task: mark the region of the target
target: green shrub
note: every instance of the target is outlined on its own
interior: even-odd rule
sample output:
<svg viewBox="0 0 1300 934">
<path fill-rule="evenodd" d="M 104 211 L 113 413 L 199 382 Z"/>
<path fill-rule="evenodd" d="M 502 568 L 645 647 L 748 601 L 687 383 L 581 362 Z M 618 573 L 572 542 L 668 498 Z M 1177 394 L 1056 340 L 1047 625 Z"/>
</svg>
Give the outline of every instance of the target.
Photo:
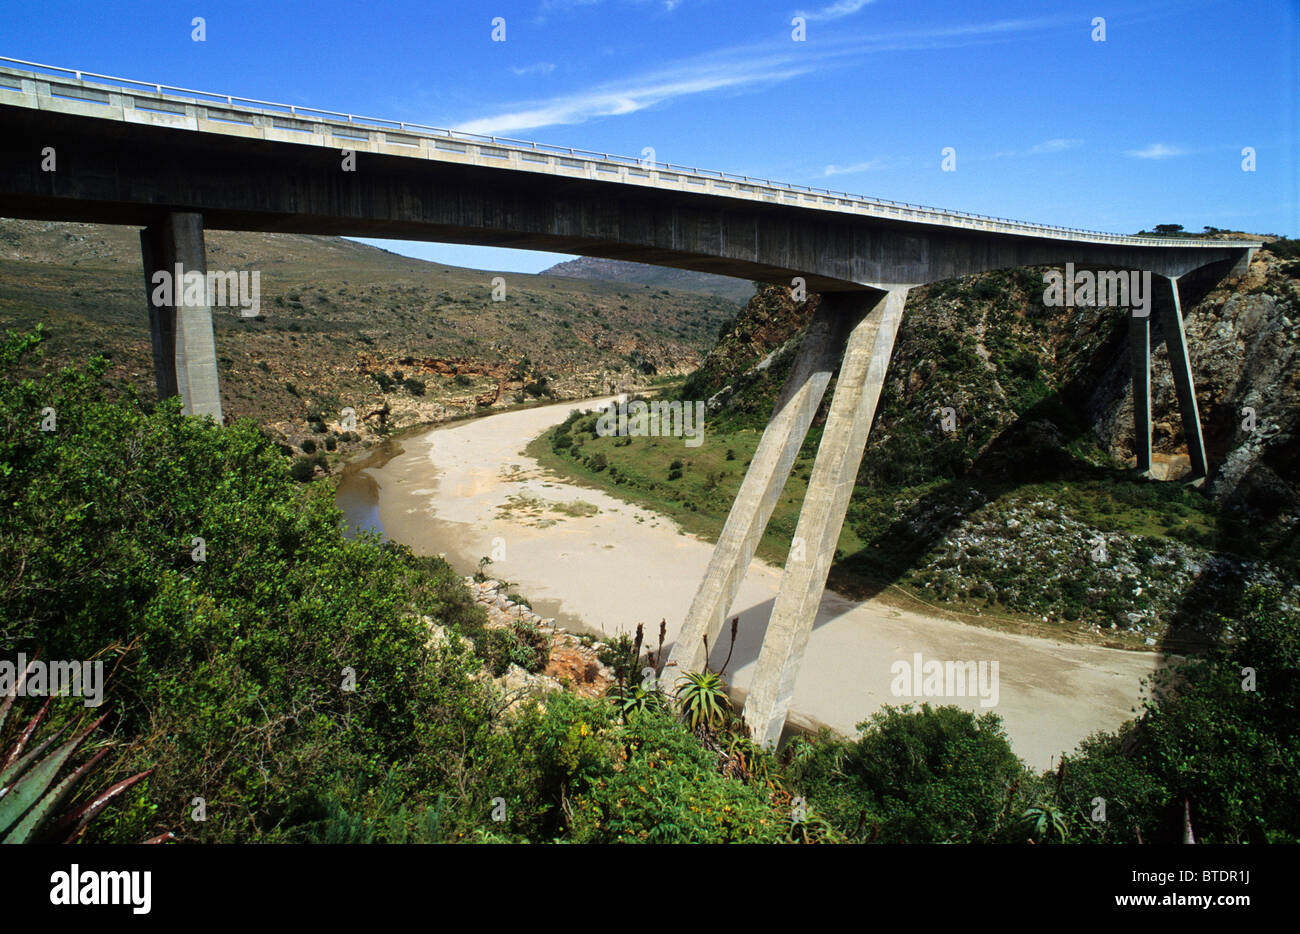
<svg viewBox="0 0 1300 934">
<path fill-rule="evenodd" d="M 485 658 L 494 676 L 503 676 L 511 665 L 517 665 L 532 674 L 544 670 L 549 660 L 550 648 L 550 638 L 534 624 L 517 619 L 511 626 L 487 630 Z"/>
<path fill-rule="evenodd" d="M 1235 641 L 1185 664 L 1152 687 L 1141 716 L 1114 733 L 1093 735 L 1068 761 L 1058 798 L 1082 840 L 1109 842 L 1179 843 L 1182 839 L 1184 806 L 1190 807 L 1197 842 L 1226 843 L 1300 842 L 1300 621 L 1275 591 L 1255 587 L 1245 596 Z M 1094 797 L 1106 798 L 1106 822 L 1092 821 Z M 1246 669 L 1254 672 L 1253 690 Z"/>
<path fill-rule="evenodd" d="M 850 838 L 904 843 L 997 842 L 1024 838 L 1018 825 L 1035 788 L 1034 778 L 1012 752 L 998 717 L 992 713 L 979 716 L 953 706 L 933 708 L 924 703 L 919 709 L 887 707 L 859 725 L 858 741 L 845 741 L 826 735 L 789 768 L 790 782 L 813 799 L 836 827 Z"/>
<path fill-rule="evenodd" d="M 314 477 L 315 471 L 315 462 L 314 458 L 305 456 L 300 456 L 295 458 L 289 469 L 289 474 L 292 479 L 299 482 L 305 482 L 309 481 Z"/>
<path fill-rule="evenodd" d="M 439 559 L 418 559 L 371 536 L 345 539 L 330 490 L 295 484 L 281 455 L 255 424 L 242 420 L 226 428 L 181 414 L 179 400 L 168 400 L 146 413 L 135 399 L 110 400 L 101 388 L 102 360 L 33 380 L 12 378 L 37 340 L 11 337 L 0 346 L 0 493 L 0 573 L 11 583 L 0 595 L 0 653 L 57 658 L 103 658 L 112 674 L 105 707 L 125 748 L 103 776 L 106 784 L 156 765 L 144 791 L 116 802 L 90 829 L 91 841 L 135 842 L 172 829 L 184 842 L 293 839 L 297 829 L 320 820 L 330 801 L 365 820 L 382 821 L 392 800 L 419 814 L 445 796 L 443 826 L 448 834 L 481 824 L 479 808 L 500 769 L 494 700 L 472 679 L 479 665 L 470 654 L 432 647 L 421 614 L 455 628 L 468 615 L 468 595 L 456 572 Z M 59 411 L 58 431 L 40 432 L 39 412 L 47 404 Z M 189 801 L 198 794 L 208 801 L 206 822 L 189 821 Z M 206 562 L 195 564 L 188 553 L 192 535 L 206 539 Z M 345 667 L 355 675 L 355 691 L 345 688 Z"/>
<path fill-rule="evenodd" d="M 571 831 L 574 842 L 601 843 L 626 842 L 665 843 L 775 843 L 786 839 L 785 823 L 761 788 L 720 775 L 715 758 L 669 713 L 651 709 L 632 715 L 618 736 L 627 755 L 621 766 L 590 781 L 590 790 L 573 798 Z"/>
<path fill-rule="evenodd" d="M 1283 237 L 1263 245 L 1261 249 L 1271 253 L 1283 259 L 1300 259 L 1300 239 L 1292 239 Z"/>
</svg>

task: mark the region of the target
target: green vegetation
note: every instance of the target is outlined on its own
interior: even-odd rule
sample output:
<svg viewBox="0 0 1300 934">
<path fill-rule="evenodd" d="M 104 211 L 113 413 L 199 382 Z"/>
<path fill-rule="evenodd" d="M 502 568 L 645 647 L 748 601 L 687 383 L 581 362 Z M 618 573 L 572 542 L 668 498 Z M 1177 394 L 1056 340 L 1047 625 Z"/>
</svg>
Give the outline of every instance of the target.
<svg viewBox="0 0 1300 934">
<path fill-rule="evenodd" d="M 183 842 L 618 839 L 689 840 L 776 839 L 781 821 L 765 788 L 730 780 L 672 713 L 655 708 L 623 720 L 612 701 L 559 695 L 509 716 L 478 672 L 505 659 L 536 671 L 544 662 L 544 640 L 527 626 L 484 637 L 482 613 L 448 565 L 368 537 L 345 539 L 328 489 L 295 483 L 275 446 L 247 420 L 225 427 L 182 416 L 174 399 L 147 412 L 134 398 L 113 399 L 102 390 L 103 360 L 27 379 L 12 377 L 30 363 L 41 337 L 10 336 L 0 350 L 0 491 L 8 507 L 0 518 L 0 654 L 103 659 L 109 672 L 105 711 L 120 753 L 103 763 L 104 781 L 117 782 L 152 768 L 88 827 L 87 840 L 130 843 L 169 832 Z M 680 814 L 668 821 L 655 802 L 668 790 L 681 790 Z M 470 640 L 432 640 L 423 616 Z M 71 719 L 81 699 L 55 698 L 55 716 Z M 493 798 L 507 798 L 506 821 L 492 821 Z M 46 406 L 59 413 L 55 431 L 40 430 Z M 191 820 L 194 798 L 205 800 L 206 821 Z M 206 542 L 205 561 L 193 560 L 193 538 Z"/>
<path fill-rule="evenodd" d="M 179 841 L 422 842 L 444 841 L 705 842 L 1082 842 L 1176 842 L 1188 812 L 1198 841 L 1300 842 L 1300 641 L 1295 614 L 1274 592 L 1255 588 L 1233 624 L 1236 639 L 1171 676 L 1130 725 L 1090 739 L 1055 772 L 1035 776 L 1014 756 L 997 717 L 951 708 L 885 709 L 860 726 L 857 738 L 804 737 L 775 755 L 748 741 L 718 672 L 687 673 L 670 698 L 640 676 L 661 661 L 662 649 L 642 655 L 641 638 L 614 640 L 601 655 L 619 674 L 619 691 L 595 699 L 561 691 L 506 711 L 484 674 L 516 664 L 535 672 L 545 665 L 546 638 L 527 624 L 490 631 L 459 577 L 445 563 L 366 536 L 344 539 L 328 489 L 292 480 L 286 458 L 250 421 L 222 427 L 182 416 L 174 400 L 151 409 L 103 390 L 104 361 L 24 379 L 40 335 L 8 337 L 0 348 L 0 490 L 0 656 L 104 660 L 108 671 L 103 727 L 109 737 L 95 783 L 121 789 L 84 832 L 90 842 L 137 842 L 170 833 Z M 73 726 L 74 736 L 16 798 L 24 815 L 62 786 L 50 783 L 88 735 L 77 697 L 50 701 L 51 726 Z M 733 462 L 719 446 L 717 464 L 742 465 L 747 450 L 732 438 Z M 86 817 L 83 797 L 65 799 L 62 811 Z M 566 432 L 585 446 L 593 443 L 572 419 Z M 464 639 L 434 639 L 428 621 Z M 1107 821 L 1094 819 L 1097 797 L 1107 801 Z M 53 430 L 41 430 L 46 408 L 58 414 Z M 195 798 L 203 798 L 206 820 L 193 820 Z M 204 560 L 195 560 L 194 539 L 204 541 Z M 681 456 L 685 481 L 694 453 Z"/>
<path fill-rule="evenodd" d="M 1017 828 L 1037 780 L 1013 754 L 996 714 L 977 717 L 957 707 L 886 708 L 861 725 L 856 741 L 838 739 L 825 732 L 814 740 L 800 739 L 793 744 L 789 769 L 792 782 L 818 804 L 832 824 L 858 842 L 927 843 L 1022 842 L 1025 836 Z"/>
</svg>

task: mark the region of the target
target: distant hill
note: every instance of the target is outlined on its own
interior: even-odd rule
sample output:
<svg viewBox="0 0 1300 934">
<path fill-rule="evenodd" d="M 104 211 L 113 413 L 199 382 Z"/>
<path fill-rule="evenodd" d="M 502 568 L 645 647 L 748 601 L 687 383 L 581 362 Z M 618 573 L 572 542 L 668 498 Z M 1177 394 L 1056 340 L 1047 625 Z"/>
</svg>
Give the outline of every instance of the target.
<svg viewBox="0 0 1300 934">
<path fill-rule="evenodd" d="M 394 425 L 428 421 L 476 409 L 483 401 L 506 405 L 524 397 L 528 386 L 565 399 L 639 386 L 654 378 L 683 374 L 698 366 L 725 322 L 737 315 L 741 304 L 694 290 L 638 287 L 628 283 L 472 270 L 414 259 L 341 238 L 209 230 L 206 241 L 209 269 L 261 271 L 261 317 L 245 318 L 229 307 L 214 311 L 214 325 L 225 413 L 291 429 L 310 412 L 390 405 Z M 137 228 L 0 219 L 0 329 L 28 330 L 42 322 L 48 331 L 47 365 L 78 361 L 99 352 L 111 359 L 110 380 L 137 388 L 146 399 L 154 394 L 150 344 Z M 506 300 L 492 301 L 492 279 L 499 274 L 506 280 Z"/>
<path fill-rule="evenodd" d="M 576 259 L 557 264 L 543 271 L 543 275 L 589 280 L 641 285 L 648 289 L 665 289 L 685 291 L 724 298 L 743 305 L 754 294 L 754 286 L 749 280 L 692 271 L 631 262 L 597 258 L 581 257 Z"/>
</svg>

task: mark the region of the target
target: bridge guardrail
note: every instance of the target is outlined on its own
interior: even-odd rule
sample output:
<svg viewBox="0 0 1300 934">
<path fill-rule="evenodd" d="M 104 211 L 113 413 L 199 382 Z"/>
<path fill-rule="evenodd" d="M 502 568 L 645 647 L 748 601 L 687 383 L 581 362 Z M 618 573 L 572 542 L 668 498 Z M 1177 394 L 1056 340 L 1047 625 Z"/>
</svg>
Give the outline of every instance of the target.
<svg viewBox="0 0 1300 934">
<path fill-rule="evenodd" d="M 77 83 L 89 89 L 146 89 L 163 100 L 184 101 L 201 105 L 220 103 L 231 109 L 263 115 L 285 114 L 337 126 L 389 128 L 415 136 L 479 144 L 519 152 L 543 153 L 589 162 L 735 183 L 773 192 L 799 192 L 837 200 L 851 207 L 884 209 L 887 214 L 934 222 L 1005 233 L 1067 235 L 1072 239 L 1082 238 L 1138 246 L 1211 247 L 1259 247 L 1259 241 L 1234 241 L 1138 236 L 1019 221 L 1012 219 L 944 209 L 725 172 L 512 138 L 470 133 L 464 131 L 261 100 L 135 80 L 0 56 L 0 62 L 24 66 L 20 69 L 0 66 L 0 72 L 33 78 L 51 78 L 31 68 L 42 69 L 60 75 L 72 75 Z"/>
</svg>

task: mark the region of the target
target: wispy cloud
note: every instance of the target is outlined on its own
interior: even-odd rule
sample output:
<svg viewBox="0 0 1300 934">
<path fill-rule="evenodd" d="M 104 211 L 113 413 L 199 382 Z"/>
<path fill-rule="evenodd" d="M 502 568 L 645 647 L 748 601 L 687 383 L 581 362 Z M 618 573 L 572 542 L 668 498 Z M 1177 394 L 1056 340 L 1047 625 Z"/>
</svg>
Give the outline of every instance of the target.
<svg viewBox="0 0 1300 934">
<path fill-rule="evenodd" d="M 712 91 L 739 88 L 780 81 L 812 71 L 815 66 L 808 62 L 798 64 L 769 62 L 718 63 L 710 67 L 699 66 L 670 69 L 621 82 L 609 83 L 514 110 L 460 124 L 455 128 L 463 132 L 495 135 L 560 124 L 576 124 L 591 118 L 630 114 L 676 98 Z"/>
<path fill-rule="evenodd" d="M 1126 155 L 1136 158 L 1152 160 L 1160 160 L 1188 154 L 1188 150 L 1177 146 L 1157 142 L 1148 144 L 1143 149 L 1126 151 Z"/>
<path fill-rule="evenodd" d="M 468 120 L 455 127 L 466 132 L 497 135 L 557 125 L 570 125 L 601 117 L 630 114 L 680 98 L 711 92 L 753 90 L 811 73 L 857 64 L 870 55 L 888 52 L 965 47 L 1003 40 L 1012 34 L 1072 25 L 1074 20 L 1055 16 L 1033 19 L 1009 20 L 921 29 L 882 34 L 828 36 L 815 47 L 787 42 L 768 42 L 720 49 L 670 64 L 656 71 L 617 79 L 549 99 L 519 102 L 496 114 Z M 857 1 L 843 0 L 824 9 L 831 9 Z"/>
<path fill-rule="evenodd" d="M 884 167 L 884 159 L 875 159 L 849 165 L 841 166 L 832 164 L 825 167 L 822 173 L 822 177 L 828 177 L 852 174 L 877 170 Z"/>
<path fill-rule="evenodd" d="M 565 14 L 582 7 L 595 6 L 601 4 L 605 0 L 542 0 L 534 20 L 540 23 L 545 22 L 551 14 Z M 672 12 L 681 4 L 682 0 L 654 0 L 655 4 L 662 7 L 665 12 Z M 647 0 L 633 0 L 633 2 L 640 4 Z"/>
<path fill-rule="evenodd" d="M 1053 138 L 1042 142 L 1032 147 L 1029 151 L 1034 154 L 1051 153 L 1061 152 L 1079 146 L 1083 141 L 1079 139 Z"/>
<path fill-rule="evenodd" d="M 538 11 L 538 16 L 544 16 L 551 13 L 564 13 L 578 7 L 598 5 L 603 0 L 543 0 Z"/>
<path fill-rule="evenodd" d="M 1011 157 L 1020 157 L 1029 155 L 1052 154 L 1066 151 L 1081 146 L 1084 140 L 1067 138 L 1054 138 L 1043 141 L 1023 150 L 1007 150 L 994 153 L 992 157 L 996 159 Z"/>
<path fill-rule="evenodd" d="M 510 71 L 517 76 L 540 75 L 548 75 L 555 71 L 557 64 L 550 62 L 539 62 L 532 65 L 521 67 L 511 66 Z"/>
<path fill-rule="evenodd" d="M 801 16 L 810 21 L 837 19 L 854 14 L 875 0 L 838 0 L 833 3 L 814 11 L 807 11 L 801 10 L 796 12 L 795 16 Z"/>
</svg>

